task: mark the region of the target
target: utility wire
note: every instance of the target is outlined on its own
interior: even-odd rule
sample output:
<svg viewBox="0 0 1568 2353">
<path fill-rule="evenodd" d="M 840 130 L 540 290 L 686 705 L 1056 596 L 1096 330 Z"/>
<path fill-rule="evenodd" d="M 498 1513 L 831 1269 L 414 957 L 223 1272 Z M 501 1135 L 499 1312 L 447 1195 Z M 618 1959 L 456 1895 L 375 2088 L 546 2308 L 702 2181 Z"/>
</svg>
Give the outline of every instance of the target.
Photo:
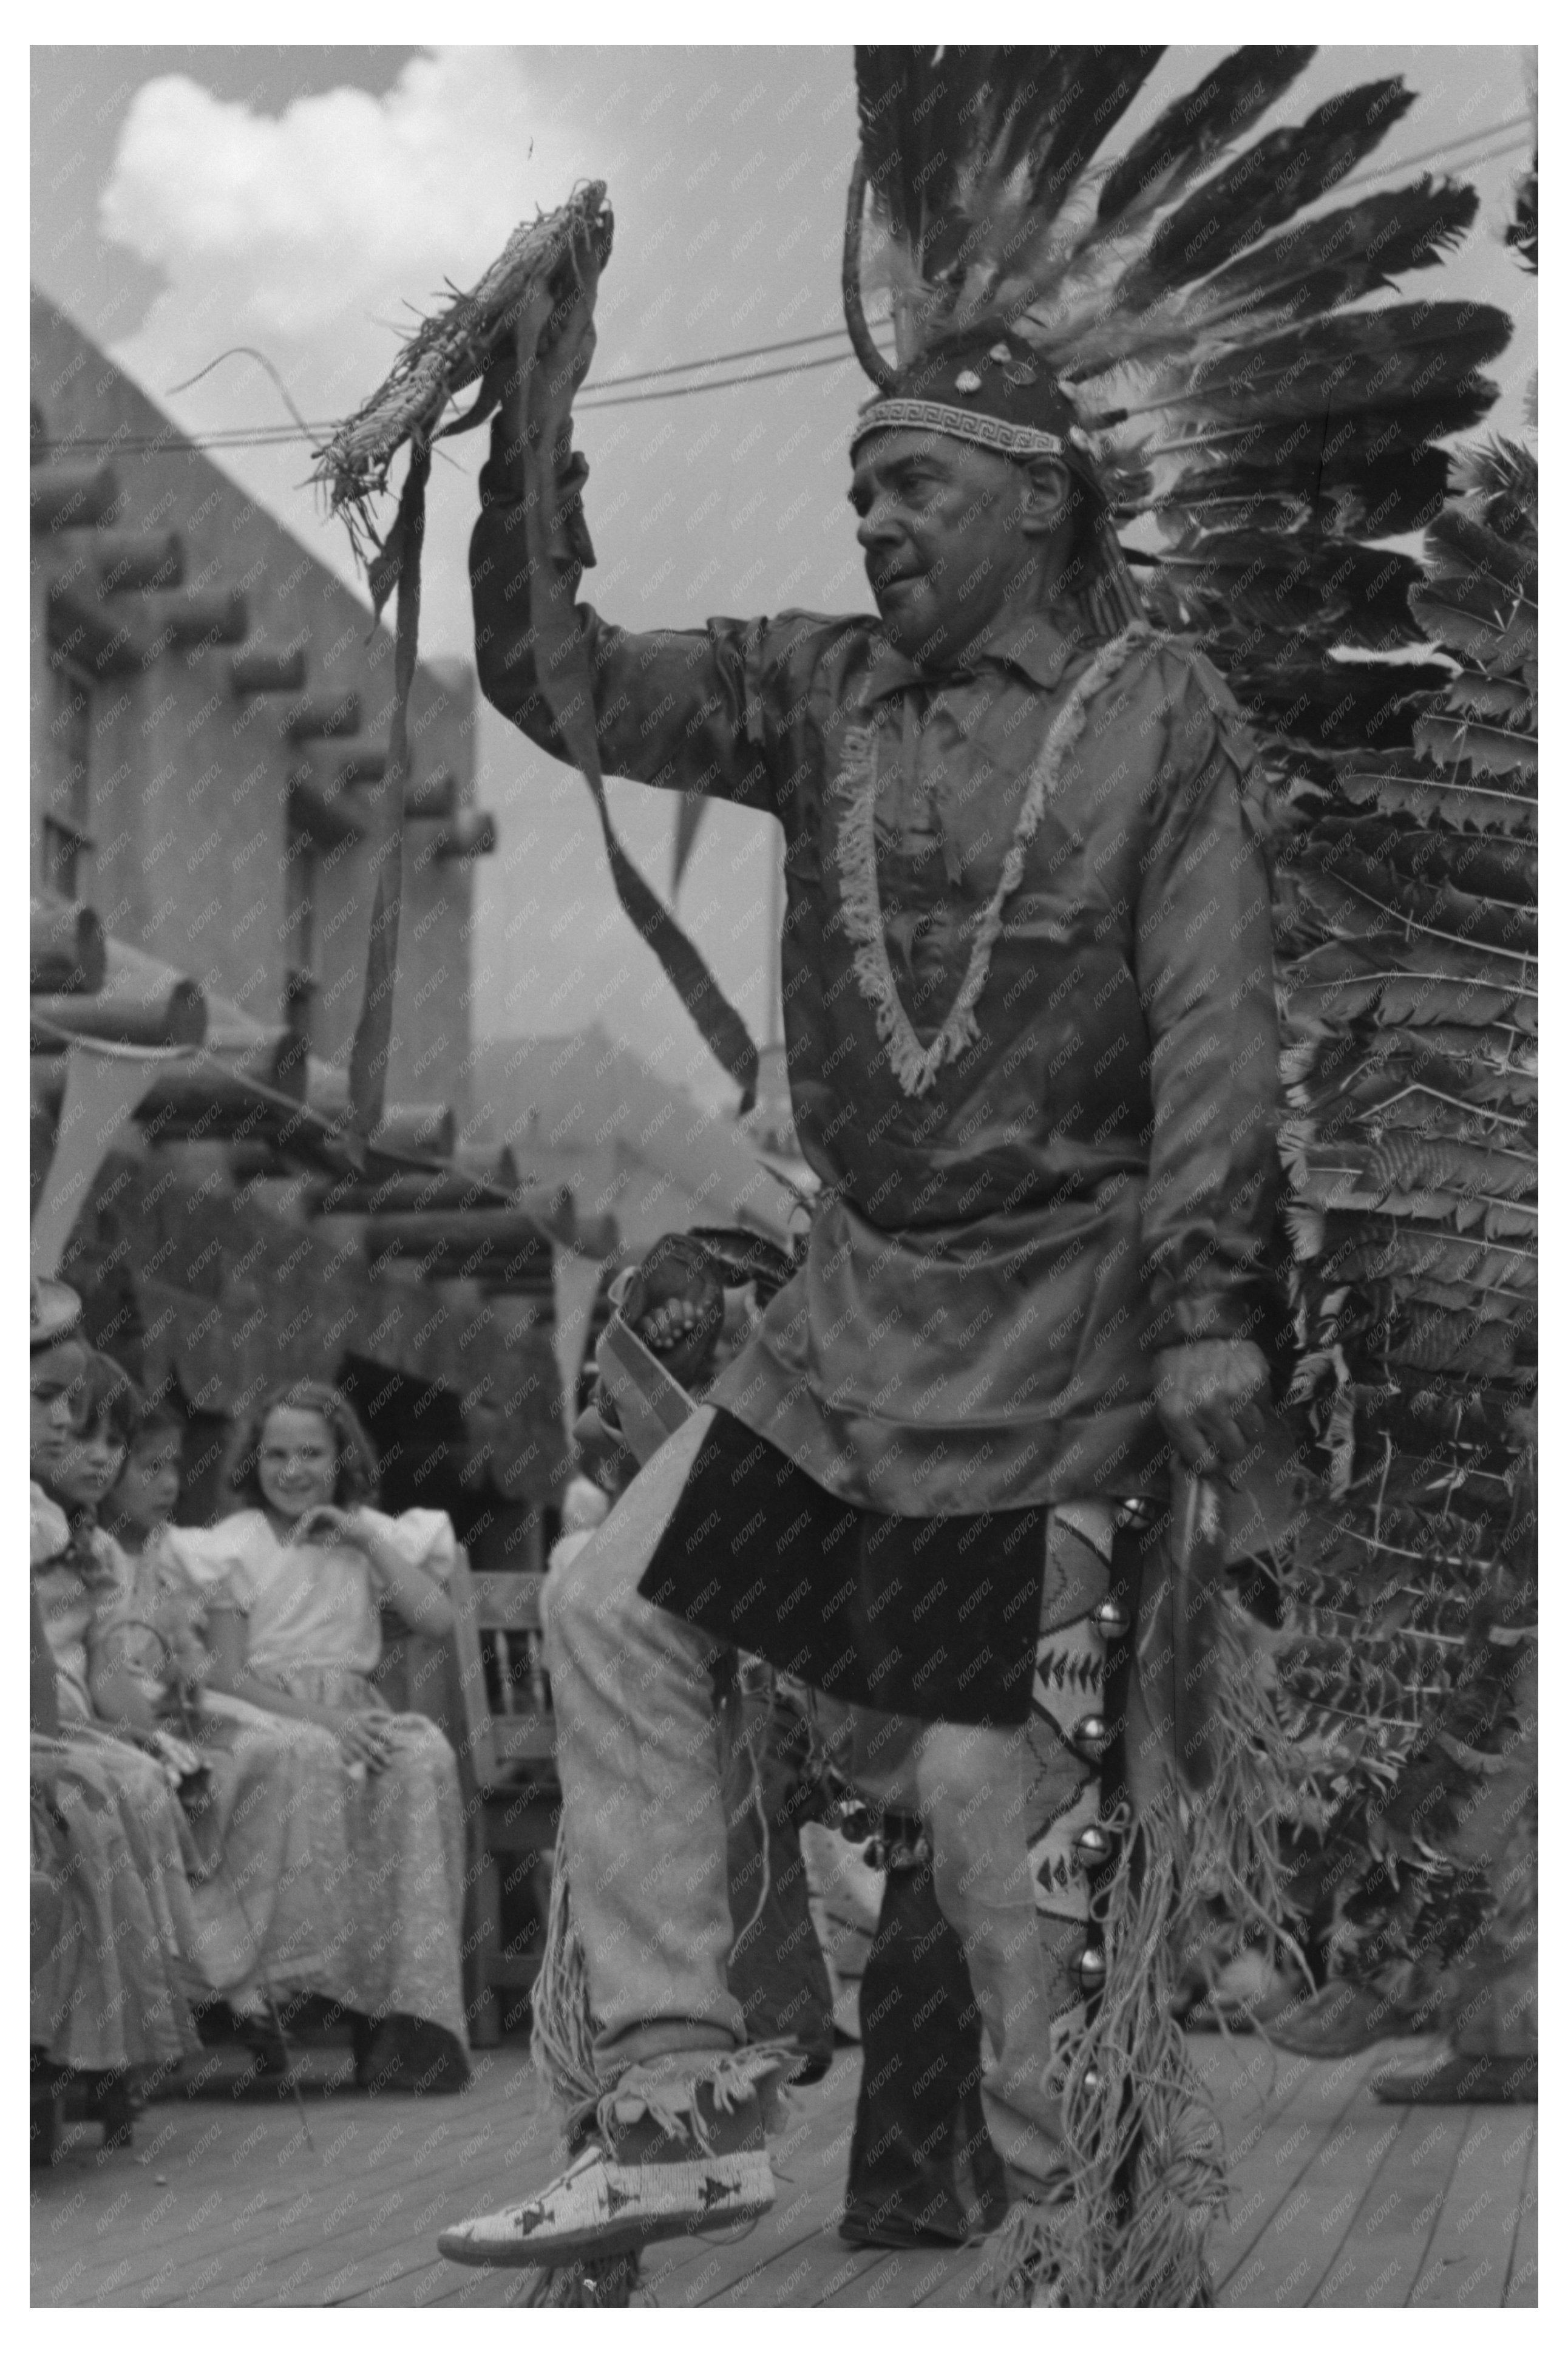
<svg viewBox="0 0 1568 2353">
<path fill-rule="evenodd" d="M 1484 128 L 1457 142 L 1446 142 L 1398 160 L 1352 174 L 1337 187 L 1348 188 L 1394 174 L 1441 156 L 1454 156 L 1463 149 L 1501 133 L 1532 127 L 1533 118 L 1528 112 Z M 1522 138 L 1510 140 L 1504 145 L 1483 155 L 1468 156 L 1461 168 L 1468 169 L 1527 143 Z"/>
<path fill-rule="evenodd" d="M 621 394 L 619 387 L 652 384 L 665 378 L 731 365 L 736 362 L 842 339 L 845 330 L 831 329 L 599 380 L 576 401 L 577 413 L 698 395 L 843 364 L 854 354 L 847 351 L 653 391 Z M 216 429 L 205 435 L 188 435 L 174 427 L 159 436 L 79 436 L 59 446 L 68 451 L 99 449 L 130 455 L 284 448 L 331 433 L 340 419 Z M 1440 142 L 1394 162 L 1350 175 L 1330 193 L 1337 194 L 1407 171 L 1442 156 L 1451 157 L 1500 133 L 1530 131 L 1534 119 L 1527 113 L 1489 125 L 1459 140 Z M 1465 160 L 1465 170 L 1495 159 L 1528 143 L 1521 135 Z"/>
<path fill-rule="evenodd" d="M 857 357 L 852 349 L 841 353 L 734 375 L 721 377 L 698 385 L 673 385 L 658 391 L 613 396 L 605 400 L 584 396 L 574 403 L 574 413 L 670 399 L 846 364 Z"/>
<path fill-rule="evenodd" d="M 843 326 L 797 337 L 794 337 L 696 360 L 671 364 L 664 366 L 601 380 L 596 389 L 605 390 L 752 358 L 826 342 L 844 340 L 847 331 Z"/>
<path fill-rule="evenodd" d="M 331 433 L 342 420 L 332 419 L 219 428 L 202 436 L 187 435 L 173 425 L 163 436 L 74 436 L 68 446 L 73 449 L 101 448 L 135 454 L 173 448 L 279 446 Z M 732 364 L 739 361 L 829 342 L 847 342 L 847 331 L 841 327 L 599 380 L 591 388 L 589 397 L 626 385 Z M 832 364 L 839 354 L 802 364 L 803 368 Z M 743 383 L 758 379 L 745 374 L 723 380 L 727 383 Z M 675 388 L 695 392 L 720 387 L 705 384 Z M 757 372 L 759 376 L 794 372 L 788 368 Z M 668 397 L 668 393 L 646 396 Z"/>
</svg>

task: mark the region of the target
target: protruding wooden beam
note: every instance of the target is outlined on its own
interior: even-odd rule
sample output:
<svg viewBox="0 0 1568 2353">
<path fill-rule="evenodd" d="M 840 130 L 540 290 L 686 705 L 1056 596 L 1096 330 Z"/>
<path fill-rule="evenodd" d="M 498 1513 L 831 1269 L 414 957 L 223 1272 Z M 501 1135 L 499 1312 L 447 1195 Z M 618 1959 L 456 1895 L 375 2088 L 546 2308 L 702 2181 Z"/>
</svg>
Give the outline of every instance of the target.
<svg viewBox="0 0 1568 2353">
<path fill-rule="evenodd" d="M 50 650 L 57 659 L 69 659 L 100 677 L 139 673 L 145 666 L 147 652 L 143 632 L 112 606 L 77 587 L 56 584 L 47 591 L 47 628 Z"/>
<path fill-rule="evenodd" d="M 195 982 L 131 951 L 117 951 L 117 943 L 109 943 L 109 966 L 102 989 L 94 996 L 37 995 L 30 997 L 32 1051 L 43 1055 L 61 1050 L 60 1033 L 142 1047 L 200 1046 L 205 1038 L 207 1013 L 204 993 Z"/>
<path fill-rule="evenodd" d="M 371 1149 L 401 1155 L 442 1158 L 449 1155 L 454 1145 L 458 1122 L 450 1105 L 407 1104 L 387 1106 L 381 1124 L 371 1137 Z"/>
<path fill-rule="evenodd" d="M 413 785 L 406 795 L 404 812 L 405 820 L 412 822 L 447 822 L 457 814 L 458 779 L 451 770 L 441 770 Z"/>
<path fill-rule="evenodd" d="M 307 836 L 314 845 L 326 849 L 345 841 L 355 842 L 363 839 L 367 828 L 363 816 L 341 796 L 322 789 L 309 765 L 301 765 L 290 770 L 287 782 L 289 824 L 297 832 Z"/>
<path fill-rule="evenodd" d="M 179 588 L 184 581 L 185 554 L 183 541 L 178 532 L 162 533 L 104 533 L 94 546 L 100 593 L 104 596 Z"/>
<path fill-rule="evenodd" d="M 364 1237 L 367 1258 L 373 1269 L 381 1261 L 398 1261 L 417 1262 L 428 1280 L 473 1279 L 494 1282 L 545 1273 L 552 1258 L 551 1236 L 536 1219 L 520 1211 L 478 1212 L 382 1215 L 367 1221 Z"/>
<path fill-rule="evenodd" d="M 101 923 L 91 907 L 37 894 L 30 902 L 29 957 L 30 993 L 75 996 L 94 994 L 101 988 L 106 973 L 106 947 Z"/>
<path fill-rule="evenodd" d="M 574 1206 L 569 1187 L 513 1187 L 503 1199 L 484 1176 L 456 1167 L 393 1174 L 377 1181 L 355 1178 L 317 1190 L 308 1204 L 317 1215 L 370 1217 L 438 1216 L 448 1221 L 454 1215 L 468 1214 L 491 1221 L 524 1215 L 561 1240 L 574 1233 Z"/>
<path fill-rule="evenodd" d="M 237 1186 L 259 1181 L 298 1181 L 300 1174 L 300 1163 L 271 1141 L 234 1140 L 228 1157 L 229 1175 Z"/>
<path fill-rule="evenodd" d="M 279 1124 L 279 1107 L 256 1090 L 259 1087 L 284 1093 L 289 1040 L 281 1030 L 262 1047 L 249 1050 L 218 1050 L 194 1070 L 163 1072 L 143 1098 L 136 1114 L 150 1142 L 269 1142 Z"/>
<path fill-rule="evenodd" d="M 31 528 L 35 535 L 77 529 L 98 529 L 110 522 L 121 506 L 121 493 L 116 471 L 108 464 L 88 465 L 47 461 L 34 467 L 30 474 L 29 495 Z"/>
<path fill-rule="evenodd" d="M 243 592 L 226 589 L 212 590 L 176 591 L 169 597 L 150 598 L 143 609 L 153 628 L 155 649 L 240 644 L 249 629 L 248 603 Z"/>
<path fill-rule="evenodd" d="M 383 782 L 389 754 L 386 746 L 353 747 L 339 763 L 336 771 L 336 782 L 339 789 L 352 789 Z"/>
<path fill-rule="evenodd" d="M 493 854 L 498 845 L 498 830 L 493 816 L 488 811 L 463 808 L 435 836 L 428 852 L 438 861 L 466 860 Z"/>
<path fill-rule="evenodd" d="M 207 1049 L 244 1067 L 248 1075 L 298 1103 L 305 1102 L 309 1056 L 307 1041 L 287 1021 L 260 1023 L 230 999 L 208 992 Z"/>
<path fill-rule="evenodd" d="M 451 1104 L 438 1103 L 388 1105 L 370 1145 L 390 1154 L 449 1160 L 456 1145 L 458 1121 Z M 309 1067 L 307 1099 L 311 1109 L 330 1121 L 342 1122 L 349 1111 L 348 1071 L 340 1065 L 324 1063 L 312 1058 Z"/>
<path fill-rule="evenodd" d="M 257 648 L 236 656 L 230 663 L 230 690 L 236 699 L 281 692 L 298 694 L 305 686 L 308 665 L 304 646 L 281 649 Z"/>
<path fill-rule="evenodd" d="M 284 723 L 284 732 L 289 741 L 300 742 L 357 734 L 362 723 L 361 701 L 357 693 L 351 691 L 334 697 L 327 695 L 305 696 L 289 710 Z"/>
<path fill-rule="evenodd" d="M 257 1047 L 206 1047 L 201 1061 L 160 1071 L 151 1081 L 135 1115 L 153 1141 L 227 1140 L 269 1136 L 279 1124 L 279 1108 L 256 1091 L 259 1087 L 283 1093 L 289 1040 L 280 1030 Z M 64 1085 L 65 1053 L 35 1056 L 30 1067 L 34 1099 L 58 1111 Z"/>
</svg>

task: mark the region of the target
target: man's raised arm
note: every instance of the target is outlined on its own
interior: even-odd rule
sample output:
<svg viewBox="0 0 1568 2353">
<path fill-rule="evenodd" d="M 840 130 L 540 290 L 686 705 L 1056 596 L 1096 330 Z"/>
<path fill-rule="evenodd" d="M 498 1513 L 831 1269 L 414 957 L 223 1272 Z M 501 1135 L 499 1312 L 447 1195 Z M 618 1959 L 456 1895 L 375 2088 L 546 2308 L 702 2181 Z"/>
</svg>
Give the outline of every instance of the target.
<svg viewBox="0 0 1568 2353">
<path fill-rule="evenodd" d="M 580 691 L 584 672 L 591 691 L 601 766 L 608 774 L 771 809 L 762 694 L 763 623 L 718 620 L 694 630 L 633 633 L 616 628 L 574 600 L 582 567 L 595 559 L 580 506 L 587 463 L 572 450 L 571 401 L 591 359 L 595 339 L 591 284 L 558 325 L 536 308 L 517 323 L 518 368 L 492 427 L 491 455 L 480 476 L 481 513 L 471 538 L 469 559 L 478 674 L 486 699 L 543 749 L 569 760 L 554 705 Z M 530 528 L 535 487 L 553 480 L 552 512 Z M 581 661 L 563 661 L 562 647 L 580 649 Z"/>
</svg>

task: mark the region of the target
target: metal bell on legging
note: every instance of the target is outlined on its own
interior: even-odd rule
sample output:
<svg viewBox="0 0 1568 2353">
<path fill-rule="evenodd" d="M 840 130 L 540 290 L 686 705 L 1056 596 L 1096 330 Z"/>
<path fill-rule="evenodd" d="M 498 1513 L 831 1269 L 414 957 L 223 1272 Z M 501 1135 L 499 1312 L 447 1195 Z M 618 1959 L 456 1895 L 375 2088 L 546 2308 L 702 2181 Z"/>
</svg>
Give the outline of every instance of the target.
<svg viewBox="0 0 1568 2353">
<path fill-rule="evenodd" d="M 1074 1857 L 1080 1870 L 1091 1874 L 1102 1867 L 1114 1852 L 1111 1835 L 1100 1823 L 1089 1823 L 1077 1833 L 1073 1841 Z"/>
<path fill-rule="evenodd" d="M 1099 1765 L 1110 1746 L 1110 1731 L 1105 1718 L 1098 1714 L 1091 1714 L 1077 1720 L 1068 1736 L 1071 1748 L 1087 1762 Z"/>
<path fill-rule="evenodd" d="M 1102 1641 L 1109 1644 L 1123 1641 L 1131 1630 L 1131 1612 L 1126 1601 L 1118 1596 L 1109 1595 L 1095 1606 L 1090 1614 L 1094 1625 Z"/>
</svg>

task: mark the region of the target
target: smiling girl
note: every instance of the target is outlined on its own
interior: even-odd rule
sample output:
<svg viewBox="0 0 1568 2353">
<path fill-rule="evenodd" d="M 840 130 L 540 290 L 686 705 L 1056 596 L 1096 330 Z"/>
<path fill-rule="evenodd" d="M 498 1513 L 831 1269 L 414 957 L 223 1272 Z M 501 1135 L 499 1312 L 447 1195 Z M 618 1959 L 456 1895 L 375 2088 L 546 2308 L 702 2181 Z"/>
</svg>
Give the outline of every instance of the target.
<svg viewBox="0 0 1568 2353">
<path fill-rule="evenodd" d="M 332 1735 L 338 1766 L 312 1833 L 318 1846 L 342 1858 L 330 1956 L 347 2003 L 368 2022 L 358 2031 L 359 2080 L 371 2088 L 456 2090 L 468 2075 L 458 1943 L 466 1850 L 456 1759 L 442 1734 L 425 1716 L 390 1713 L 370 1678 L 380 1659 L 384 1605 L 416 1632 L 441 1637 L 454 1622 L 444 1588 L 457 1553 L 446 1514 L 413 1510 L 394 1520 L 370 1507 L 378 1466 L 348 1401 L 324 1383 L 296 1382 L 273 1392 L 237 1433 L 227 1483 L 244 1506 L 212 1530 L 168 1529 L 163 1543 L 209 1596 L 205 1633 L 214 1659 L 208 1688 Z"/>
</svg>

